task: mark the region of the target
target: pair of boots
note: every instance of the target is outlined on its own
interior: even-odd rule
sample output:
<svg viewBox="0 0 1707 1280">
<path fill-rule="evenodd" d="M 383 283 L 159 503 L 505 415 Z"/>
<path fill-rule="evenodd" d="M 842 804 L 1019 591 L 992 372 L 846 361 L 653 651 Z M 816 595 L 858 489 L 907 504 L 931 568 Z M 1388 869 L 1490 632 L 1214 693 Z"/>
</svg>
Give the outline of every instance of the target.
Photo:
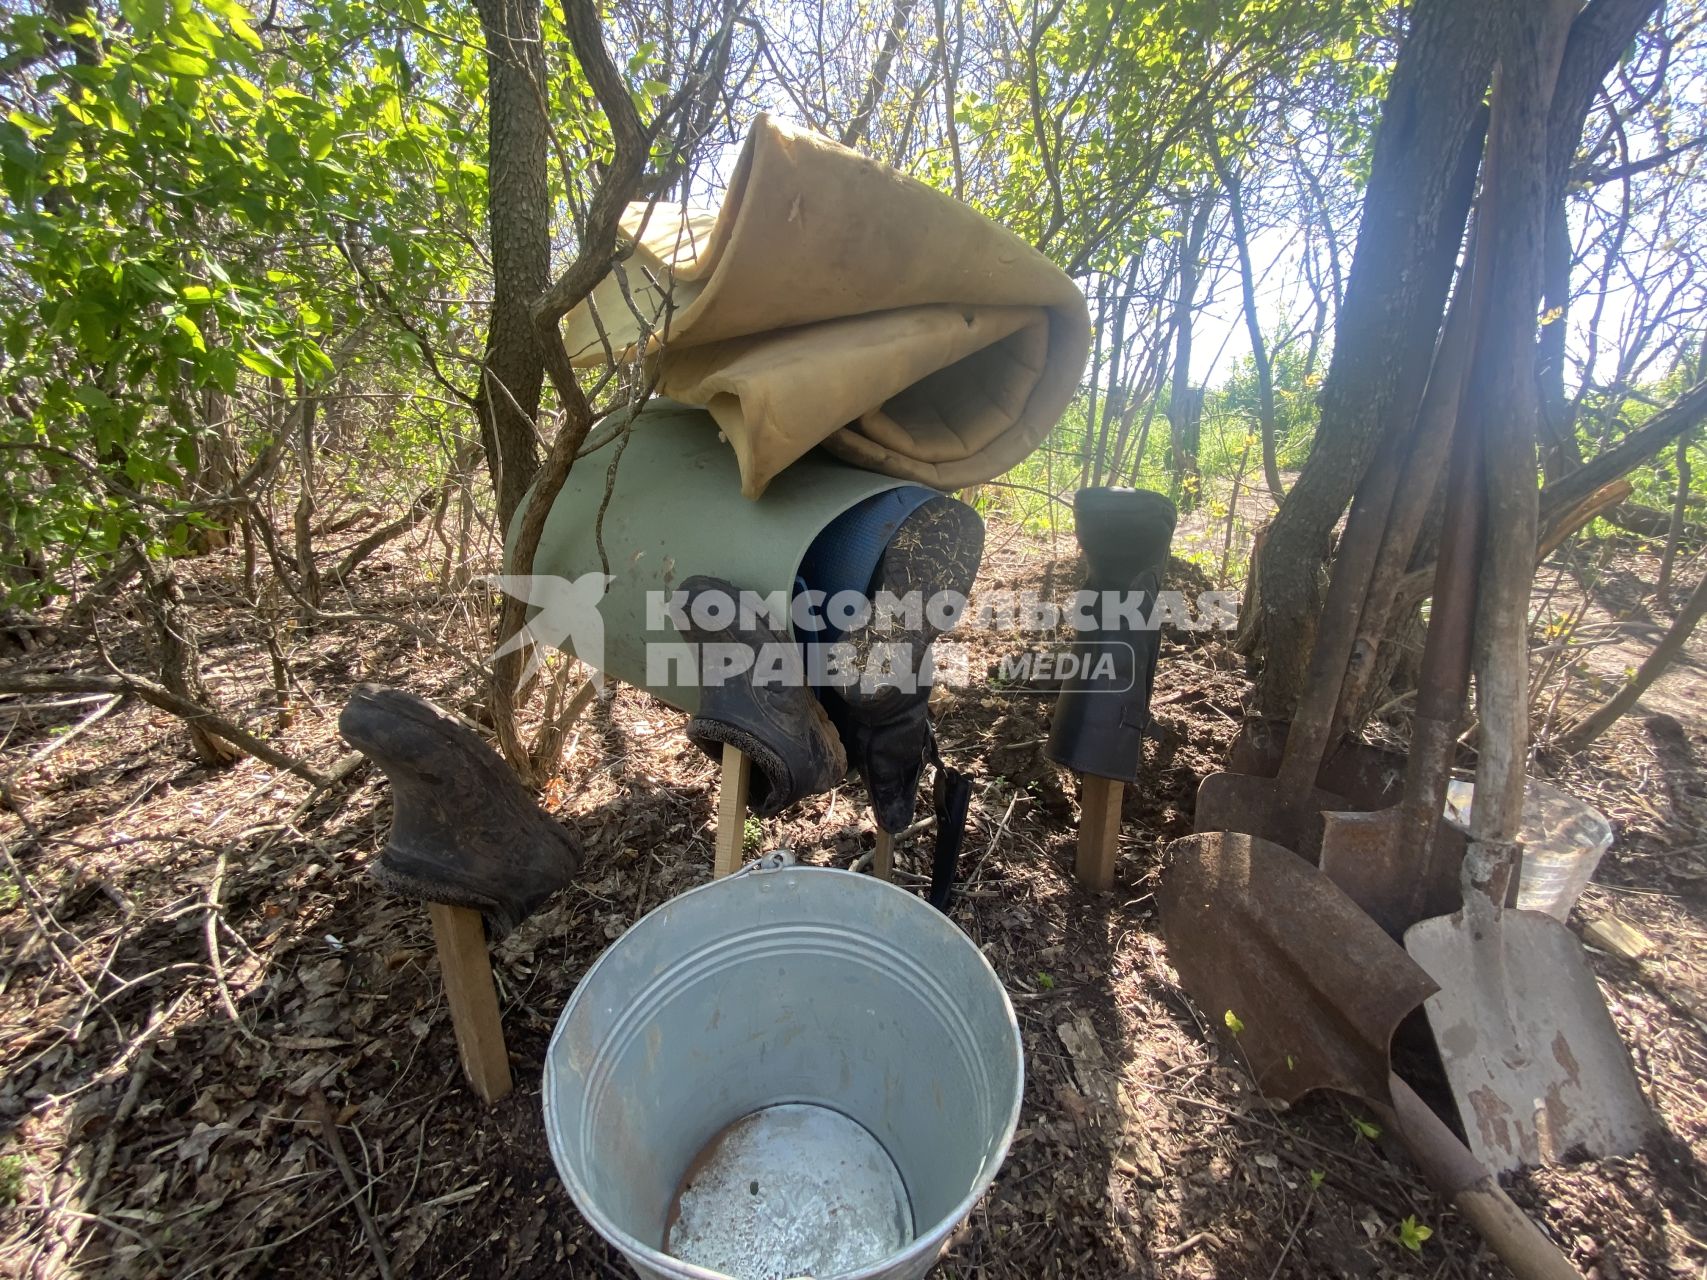
<svg viewBox="0 0 1707 1280">
<path fill-rule="evenodd" d="M 806 678 L 806 660 L 783 626 L 774 627 L 757 618 L 716 623 L 729 612 L 716 606 L 738 597 L 735 587 L 720 579 L 700 575 L 683 581 L 687 627 L 683 637 L 702 646 L 744 646 L 766 658 L 755 663 L 754 673 L 711 683 L 710 664 L 702 661 L 701 705 L 688 727 L 689 738 L 716 759 L 726 743 L 747 752 L 755 767 L 748 805 L 757 816 L 770 816 L 805 797 L 833 788 L 852 766 L 866 781 L 878 827 L 893 834 L 909 824 L 930 745 L 928 650 L 950 615 L 921 607 L 938 593 L 952 592 L 965 599 L 982 558 L 983 524 L 971 507 L 944 495 L 927 500 L 903 520 L 883 551 L 866 596 L 874 601 L 882 591 L 903 602 L 915 593 L 920 608 L 885 618 L 878 612 L 842 639 L 836 654 L 843 678 L 819 691 Z"/>
</svg>

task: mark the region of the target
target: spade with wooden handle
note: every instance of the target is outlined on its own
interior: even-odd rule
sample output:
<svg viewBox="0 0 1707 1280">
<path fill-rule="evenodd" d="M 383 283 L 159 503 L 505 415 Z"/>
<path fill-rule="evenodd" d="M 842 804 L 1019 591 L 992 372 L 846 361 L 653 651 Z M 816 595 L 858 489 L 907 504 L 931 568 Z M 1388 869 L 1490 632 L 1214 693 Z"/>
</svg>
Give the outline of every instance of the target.
<svg viewBox="0 0 1707 1280">
<path fill-rule="evenodd" d="M 1575 937 L 1552 916 L 1504 907 L 1519 855 L 1528 735 L 1528 637 L 1538 517 L 1535 448 L 1533 279 L 1525 275 L 1521 228 L 1532 213 L 1534 152 L 1526 141 L 1545 122 L 1535 89 L 1548 83 L 1571 23 L 1569 0 L 1552 0 L 1528 13 L 1533 38 L 1508 42 L 1495 89 L 1482 206 L 1488 213 L 1485 242 L 1489 247 L 1485 311 L 1465 396 L 1460 435 L 1482 460 L 1482 477 L 1458 495 L 1482 513 L 1483 532 L 1477 565 L 1475 647 L 1480 734 L 1471 839 L 1460 868 L 1462 907 L 1410 926 L 1405 947 L 1441 987 L 1427 1002 L 1428 1019 L 1473 1152 L 1496 1172 L 1581 1151 L 1594 1155 L 1625 1154 L 1640 1144 L 1653 1122 L 1626 1052 Z"/>
<path fill-rule="evenodd" d="M 1294 853 L 1271 842 L 1238 833 L 1216 832 L 1189 836 L 1170 845 L 1158 899 L 1168 954 L 1184 988 L 1214 1022 L 1236 1029 L 1237 1046 L 1265 1096 L 1288 1103 L 1315 1089 L 1331 1089 L 1369 1101 L 1406 1143 L 1427 1178 L 1464 1213 L 1520 1280 L 1581 1280 L 1558 1248 L 1520 1211 L 1471 1153 L 1389 1069 L 1389 1042 L 1398 1023 L 1436 989 L 1430 976 L 1325 876 Z"/>
</svg>

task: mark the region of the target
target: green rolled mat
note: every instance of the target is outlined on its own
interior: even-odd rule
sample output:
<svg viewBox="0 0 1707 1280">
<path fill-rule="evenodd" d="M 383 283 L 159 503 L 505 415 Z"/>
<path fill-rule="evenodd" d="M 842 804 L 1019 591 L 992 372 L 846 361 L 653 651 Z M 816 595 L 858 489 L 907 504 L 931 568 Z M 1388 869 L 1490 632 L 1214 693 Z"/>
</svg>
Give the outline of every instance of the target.
<svg viewBox="0 0 1707 1280">
<path fill-rule="evenodd" d="M 934 490 L 850 466 L 818 449 L 784 470 L 756 501 L 741 496 L 738 462 L 709 412 L 656 399 L 636 419 L 615 476 L 602 532 L 611 578 L 601 597 L 591 575 L 603 572 L 594 531 L 616 445 L 610 444 L 576 462 L 545 523 L 532 574 L 563 581 L 533 588 L 530 600 L 547 606 L 530 615 L 536 637 L 690 714 L 698 709 L 699 693 L 685 664 L 658 661 L 683 641 L 656 605 L 694 574 L 722 577 L 737 588 L 786 601 L 792 597 L 803 558 L 819 534 L 842 513 L 873 495 L 896 489 Z M 597 600 L 597 622 L 580 606 L 554 610 L 548 602 L 568 592 L 587 604 Z M 510 531 L 511 546 L 520 520 L 519 514 Z"/>
</svg>

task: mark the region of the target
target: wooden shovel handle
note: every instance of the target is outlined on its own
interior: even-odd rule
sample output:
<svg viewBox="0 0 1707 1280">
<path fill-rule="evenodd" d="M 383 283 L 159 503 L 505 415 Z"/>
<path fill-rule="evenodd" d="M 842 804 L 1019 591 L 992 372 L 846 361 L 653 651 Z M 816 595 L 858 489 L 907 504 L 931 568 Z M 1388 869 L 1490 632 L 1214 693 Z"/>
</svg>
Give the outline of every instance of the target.
<svg viewBox="0 0 1707 1280">
<path fill-rule="evenodd" d="M 1489 193 L 1498 175 L 1498 152 L 1490 145 L 1483 159 L 1483 186 L 1467 261 L 1468 283 L 1451 307 L 1434 371 L 1441 383 L 1426 393 L 1424 409 L 1437 417 L 1430 427 L 1436 437 L 1450 440 L 1447 502 L 1441 532 L 1428 631 L 1419 679 L 1411 752 L 1403 789 L 1399 818 L 1401 846 L 1415 851 L 1419 864 L 1406 913 L 1413 919 L 1419 915 L 1430 887 L 1440 883 L 1442 850 L 1437 839 L 1468 685 L 1479 588 L 1481 546 L 1486 517 L 1484 442 L 1468 401 L 1475 350 L 1488 311 L 1492 262 Z"/>
<path fill-rule="evenodd" d="M 1486 508 L 1481 437 L 1470 431 L 1459 431 L 1453 443 L 1447 505 L 1442 527 L 1431 613 L 1419 679 L 1413 739 L 1401 809 L 1405 844 L 1426 860 L 1442 810 L 1469 674 L 1478 591 L 1479 563 Z M 1425 874 L 1418 884 L 1430 882 Z"/>
<path fill-rule="evenodd" d="M 1513 1202 L 1486 1168 L 1401 1078 L 1390 1074 L 1389 1085 L 1397 1130 L 1433 1187 L 1448 1197 L 1519 1280 L 1582 1280 L 1581 1274 L 1552 1240 Z"/>
</svg>

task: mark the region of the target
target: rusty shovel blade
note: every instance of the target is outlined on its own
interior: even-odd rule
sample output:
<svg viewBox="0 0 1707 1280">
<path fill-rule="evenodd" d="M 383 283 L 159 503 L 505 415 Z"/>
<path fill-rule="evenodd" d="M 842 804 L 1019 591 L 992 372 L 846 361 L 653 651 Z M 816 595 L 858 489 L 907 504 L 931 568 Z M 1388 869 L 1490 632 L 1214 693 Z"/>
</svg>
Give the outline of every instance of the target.
<svg viewBox="0 0 1707 1280">
<path fill-rule="evenodd" d="M 1350 809 L 1375 810 L 1398 803 L 1406 771 L 1407 755 L 1354 738 L 1346 738 L 1330 748 L 1318 771 L 1317 784 L 1325 792 L 1345 797 Z M 1227 771 L 1271 778 L 1278 773 L 1290 727 L 1287 721 L 1248 716 L 1228 755 Z"/>
<path fill-rule="evenodd" d="M 1324 827 L 1320 864 L 1321 870 L 1395 940 L 1403 940 L 1406 930 L 1419 921 L 1455 911 L 1461 900 L 1459 882 L 1467 835 L 1456 824 L 1444 821 L 1435 824 L 1432 851 L 1424 858 L 1412 845 L 1403 814 L 1395 807 L 1372 812 L 1329 811 L 1323 814 Z"/>
<path fill-rule="evenodd" d="M 1423 921 L 1406 931 L 1406 949 L 1440 986 L 1426 1002 L 1427 1015 L 1474 1154 L 1495 1172 L 1570 1158 L 1575 1153 L 1597 1156 L 1625 1155 L 1639 1148 L 1655 1122 L 1578 940 L 1561 922 L 1543 913 L 1510 909 L 1499 912 L 1492 927 L 1479 927 L 1468 910 Z"/>
<path fill-rule="evenodd" d="M 1285 847 L 1239 832 L 1208 832 L 1170 843 L 1157 901 L 1169 956 L 1184 988 L 1216 1024 L 1231 1029 L 1263 1095 L 1289 1103 L 1311 1090 L 1327 1088 L 1378 1101 L 1387 1098 L 1389 1043 L 1398 1024 L 1437 988 L 1426 972 L 1317 869 Z"/>
<path fill-rule="evenodd" d="M 1318 787 L 1294 789 L 1276 777 L 1258 777 L 1240 773 L 1226 772 L 1205 776 L 1195 798 L 1194 829 L 1197 833 L 1236 832 L 1279 845 L 1314 865 L 1322 847 L 1324 811 L 1352 808 L 1347 799 Z"/>
</svg>

